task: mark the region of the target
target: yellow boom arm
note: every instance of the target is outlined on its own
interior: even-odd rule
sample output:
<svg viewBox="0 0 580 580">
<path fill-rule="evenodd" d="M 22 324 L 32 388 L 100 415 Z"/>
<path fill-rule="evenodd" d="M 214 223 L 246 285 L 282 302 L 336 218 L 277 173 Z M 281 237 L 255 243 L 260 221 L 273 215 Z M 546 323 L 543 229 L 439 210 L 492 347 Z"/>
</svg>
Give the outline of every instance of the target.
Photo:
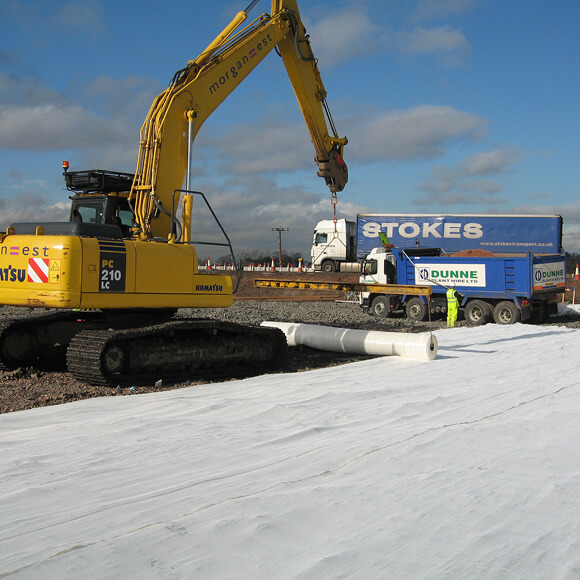
<svg viewBox="0 0 580 580">
<path fill-rule="evenodd" d="M 242 82 L 273 48 L 277 47 L 282 57 L 312 139 L 319 175 L 323 178 L 333 194 L 342 191 L 348 179 L 348 171 L 343 159 L 343 149 L 348 139 L 338 137 L 326 104 L 326 92 L 295 0 L 272 0 L 271 15 L 264 14 L 244 28 L 239 28 L 247 19 L 247 12 L 240 12 L 203 53 L 175 74 L 170 86 L 153 103 L 140 132 L 140 146 L 136 173 L 130 196 L 141 231 L 141 238 L 168 237 L 171 229 L 170 213 L 177 211 L 178 195 L 173 199 L 173 192 L 182 188 L 191 154 L 190 149 L 197 133 L 205 121 L 215 110 Z"/>
</svg>

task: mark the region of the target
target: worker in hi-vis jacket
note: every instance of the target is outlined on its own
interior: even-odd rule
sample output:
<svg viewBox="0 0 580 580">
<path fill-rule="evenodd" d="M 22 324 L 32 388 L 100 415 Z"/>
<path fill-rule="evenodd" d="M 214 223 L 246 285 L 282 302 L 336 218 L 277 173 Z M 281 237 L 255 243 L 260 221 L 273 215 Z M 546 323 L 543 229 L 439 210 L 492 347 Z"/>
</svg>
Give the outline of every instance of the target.
<svg viewBox="0 0 580 580">
<path fill-rule="evenodd" d="M 454 284 L 446 291 L 447 305 L 447 327 L 454 327 L 457 319 L 459 303 L 458 298 L 458 294 L 456 290 Z"/>
</svg>

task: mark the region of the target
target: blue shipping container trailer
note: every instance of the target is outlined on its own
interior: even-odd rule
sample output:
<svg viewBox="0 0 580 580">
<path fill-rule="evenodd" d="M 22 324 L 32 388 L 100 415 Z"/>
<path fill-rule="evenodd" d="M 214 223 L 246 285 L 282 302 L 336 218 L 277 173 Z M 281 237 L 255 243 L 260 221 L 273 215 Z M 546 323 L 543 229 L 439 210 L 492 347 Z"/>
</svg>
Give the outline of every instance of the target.
<svg viewBox="0 0 580 580">
<path fill-rule="evenodd" d="M 562 250 L 562 217 L 558 215 L 453 215 L 427 214 L 423 215 L 371 214 L 358 214 L 357 219 L 357 259 L 362 259 L 369 254 L 372 249 L 381 245 L 379 234 L 383 232 L 395 247 L 404 248 L 417 246 L 438 247 L 448 254 L 466 250 L 485 250 L 500 254 L 532 252 L 538 254 L 559 254 Z"/>
</svg>

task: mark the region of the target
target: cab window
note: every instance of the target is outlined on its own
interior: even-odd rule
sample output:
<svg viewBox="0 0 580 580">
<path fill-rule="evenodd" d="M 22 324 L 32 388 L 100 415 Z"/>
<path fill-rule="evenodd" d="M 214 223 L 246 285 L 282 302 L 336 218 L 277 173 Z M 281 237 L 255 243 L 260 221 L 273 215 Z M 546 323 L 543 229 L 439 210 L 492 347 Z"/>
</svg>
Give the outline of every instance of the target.
<svg viewBox="0 0 580 580">
<path fill-rule="evenodd" d="M 363 269 L 363 273 L 369 275 L 376 275 L 377 273 L 377 261 L 375 260 L 367 260 L 364 262 Z"/>
<path fill-rule="evenodd" d="M 73 212 L 72 221 L 81 221 L 85 223 L 102 223 L 102 204 L 87 204 L 85 205 L 76 205 Z"/>
</svg>

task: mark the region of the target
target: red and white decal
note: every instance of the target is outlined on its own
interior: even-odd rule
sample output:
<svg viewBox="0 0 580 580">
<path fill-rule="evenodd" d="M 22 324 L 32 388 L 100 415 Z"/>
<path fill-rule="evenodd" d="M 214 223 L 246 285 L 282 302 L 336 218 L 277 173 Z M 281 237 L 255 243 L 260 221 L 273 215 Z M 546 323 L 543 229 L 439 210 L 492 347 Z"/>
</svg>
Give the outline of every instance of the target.
<svg viewBox="0 0 580 580">
<path fill-rule="evenodd" d="M 30 258 L 28 262 L 28 282 L 37 283 L 48 283 L 49 271 L 49 259 L 41 258 Z"/>
</svg>

